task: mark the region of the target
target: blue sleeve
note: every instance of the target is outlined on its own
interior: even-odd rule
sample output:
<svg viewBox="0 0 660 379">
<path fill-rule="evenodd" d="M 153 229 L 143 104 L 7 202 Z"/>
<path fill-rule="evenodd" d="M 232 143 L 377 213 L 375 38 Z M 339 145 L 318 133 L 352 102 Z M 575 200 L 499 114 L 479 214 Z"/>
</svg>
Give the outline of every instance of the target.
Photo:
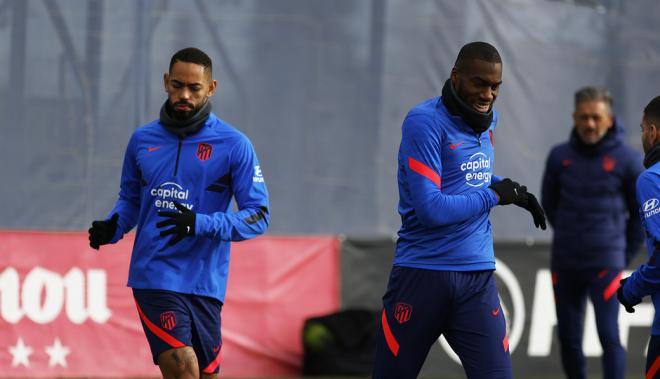
<svg viewBox="0 0 660 379">
<path fill-rule="evenodd" d="M 652 247 L 653 251 L 650 251 L 650 258 L 648 262 L 642 265 L 634 272 L 631 275 L 625 284 L 624 291 L 624 296 L 629 300 L 633 302 L 641 301 L 641 298 L 654 292 L 660 290 L 660 243 L 660 205 L 658 199 L 660 199 L 660 175 L 650 172 L 646 172 L 641 175 L 637 181 L 637 197 L 641 210 L 643 221 L 647 234 L 647 238 L 652 239 Z"/>
<path fill-rule="evenodd" d="M 138 148 L 138 139 L 134 132 L 129 142 L 125 153 L 121 176 L 119 198 L 112 211 L 108 214 L 107 219 L 111 218 L 113 214 L 118 213 L 117 231 L 110 243 L 115 243 L 121 239 L 125 233 L 129 232 L 137 223 L 139 214 L 141 182 L 142 178 L 137 163 L 136 156 Z"/>
<path fill-rule="evenodd" d="M 631 262 L 640 249 L 643 239 L 643 233 L 642 224 L 639 216 L 636 195 L 636 181 L 643 169 L 641 154 L 636 151 L 631 151 L 631 156 L 624 174 L 623 185 L 623 190 L 624 198 L 626 202 L 629 216 L 626 227 L 626 248 L 625 253 L 626 265 Z"/>
<path fill-rule="evenodd" d="M 231 166 L 231 184 L 238 211 L 234 212 L 217 212 L 209 215 L 197 214 L 196 219 L 196 234 L 228 241 L 240 241 L 252 238 L 263 234 L 267 229 L 269 222 L 268 193 L 256 154 L 251 144 L 244 136 L 239 141 L 230 154 Z"/>
<path fill-rule="evenodd" d="M 434 123 L 429 117 L 418 115 L 413 115 L 406 118 L 403 125 L 402 139 L 400 151 L 400 162 L 404 167 L 407 180 L 407 186 L 413 207 L 419 220 L 428 227 L 434 227 L 457 223 L 487 212 L 498 202 L 497 197 L 493 191 L 486 188 L 479 191 L 464 195 L 447 195 L 442 192 L 441 178 L 442 174 L 441 149 L 442 141 L 439 133 L 433 133 Z"/>
<path fill-rule="evenodd" d="M 555 156 L 555 150 L 552 150 L 547 159 L 544 175 L 542 180 L 541 195 L 541 202 L 547 219 L 551 225 L 555 226 L 555 217 L 560 190 L 559 185 L 559 163 Z"/>
</svg>

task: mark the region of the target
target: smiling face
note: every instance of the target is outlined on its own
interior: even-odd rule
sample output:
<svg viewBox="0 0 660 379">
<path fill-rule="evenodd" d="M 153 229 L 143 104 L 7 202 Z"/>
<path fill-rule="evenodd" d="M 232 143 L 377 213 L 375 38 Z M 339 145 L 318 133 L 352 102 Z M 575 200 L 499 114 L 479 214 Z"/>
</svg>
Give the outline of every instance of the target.
<svg viewBox="0 0 660 379">
<path fill-rule="evenodd" d="M 613 117 L 610 109 L 606 103 L 602 101 L 584 101 L 576 104 L 575 111 L 573 115 L 574 124 L 579 137 L 585 144 L 592 145 L 598 143 L 604 137 L 607 132 L 613 125 Z"/>
<path fill-rule="evenodd" d="M 461 100 L 477 112 L 484 113 L 488 113 L 491 109 L 498 95 L 500 86 L 502 82 L 502 64 L 477 59 L 473 59 L 462 63 L 460 66 L 456 66 L 452 69 L 451 76 L 452 85 L 455 91 Z"/>
<path fill-rule="evenodd" d="M 165 89 L 168 94 L 168 101 L 173 111 L 172 117 L 178 120 L 186 120 L 193 116 L 200 108 L 204 106 L 217 87 L 216 81 L 211 79 L 211 74 L 201 65 L 189 62 L 177 61 L 173 65 L 169 73 L 165 73 L 164 78 L 164 83 Z"/>
</svg>

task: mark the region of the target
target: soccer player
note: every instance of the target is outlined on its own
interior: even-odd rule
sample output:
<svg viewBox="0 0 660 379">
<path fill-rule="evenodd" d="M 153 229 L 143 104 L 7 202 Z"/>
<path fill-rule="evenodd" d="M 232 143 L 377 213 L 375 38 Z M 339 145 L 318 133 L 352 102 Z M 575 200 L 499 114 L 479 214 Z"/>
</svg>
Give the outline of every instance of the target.
<svg viewBox="0 0 660 379">
<path fill-rule="evenodd" d="M 660 95 L 651 100 L 644 110 L 641 125 L 642 134 L 641 138 L 643 147 L 645 153 L 644 164 L 646 168 L 637 179 L 636 186 L 637 201 L 639 206 L 639 214 L 646 232 L 646 245 L 649 261 L 641 266 L 627 278 L 623 279 L 617 294 L 618 299 L 625 307 L 626 311 L 633 313 L 635 305 L 639 304 L 644 296 L 651 295 L 655 310 L 655 316 L 652 327 L 650 340 L 647 353 L 646 374 L 647 379 L 660 378 L 660 312 L 660 261 L 660 154 Z"/>
<path fill-rule="evenodd" d="M 489 43 L 473 42 L 462 47 L 440 97 L 429 99 L 416 106 L 407 114 L 402 127 L 402 137 L 398 159 L 399 211 L 402 221 L 387 290 L 383 298 L 383 304 L 373 378 L 416 378 L 431 347 L 442 333 L 460 358 L 468 378 L 512 378 L 512 373 L 504 315 L 501 308 L 494 277 L 495 262 L 489 212 L 495 205 L 515 204 L 529 210 L 536 226 L 545 229 L 545 219 L 539 203 L 524 187 L 509 179 L 501 179 L 493 175 L 493 132 L 497 119 L 493 105 L 502 82 L 502 62 L 498 51 Z"/>
<path fill-rule="evenodd" d="M 171 59 L 168 72 L 164 74 L 164 84 L 168 97 L 160 110 L 160 118 L 137 129 L 131 137 L 125 154 L 118 201 L 105 220 L 93 222 L 89 232 L 90 247 L 97 249 L 102 245 L 117 242 L 137 224 L 137 232 L 130 264 L 128 286 L 132 287 L 137 309 L 156 364 L 165 378 L 215 378 L 219 372 L 221 343 L 220 316 L 225 294 L 229 264 L 230 242 L 249 239 L 264 233 L 269 223 L 268 194 L 256 155 L 247 137 L 212 113 L 209 98 L 217 88 L 212 76 L 212 61 L 206 54 L 197 48 L 186 48 L 175 53 Z M 229 208 L 233 196 L 239 209 L 233 213 Z"/>
<path fill-rule="evenodd" d="M 635 198 L 635 182 L 642 169 L 641 153 L 623 144 L 623 128 L 612 113 L 613 100 L 606 88 L 586 87 L 576 91 L 573 118 L 574 126 L 571 130 L 569 141 L 554 147 L 548 156 L 542 187 L 542 204 L 549 222 L 554 227 L 551 261 L 562 366 L 569 379 L 585 379 L 587 375 L 586 360 L 583 353 L 582 344 L 586 304 L 588 296 L 594 306 L 597 328 L 603 350 L 602 362 L 604 379 L 623 379 L 625 371 L 625 352 L 620 342 L 618 323 L 619 306 L 615 297 L 622 271 L 641 247 L 643 235 Z"/>
</svg>

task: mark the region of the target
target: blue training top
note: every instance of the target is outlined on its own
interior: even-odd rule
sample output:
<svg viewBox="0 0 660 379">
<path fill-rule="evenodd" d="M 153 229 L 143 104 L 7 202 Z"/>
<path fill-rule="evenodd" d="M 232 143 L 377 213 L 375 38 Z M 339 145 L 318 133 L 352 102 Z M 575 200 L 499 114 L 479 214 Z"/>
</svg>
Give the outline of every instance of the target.
<svg viewBox="0 0 660 379">
<path fill-rule="evenodd" d="M 438 96 L 416 106 L 407 114 L 402 127 L 402 137 L 398 158 L 399 211 L 402 221 L 393 265 L 438 270 L 460 271 L 491 270 L 495 268 L 491 226 L 488 218 L 490 209 L 497 204 L 498 199 L 494 191 L 487 189 L 491 182 L 501 180 L 492 174 L 493 160 L 493 132 L 497 119 L 496 113 L 488 130 L 480 134 L 475 133 L 459 116 L 451 115 Z"/>
<path fill-rule="evenodd" d="M 646 244 L 649 260 L 646 264 L 641 265 L 628 279 L 624 287 L 624 297 L 633 302 L 639 302 L 644 296 L 651 295 L 655 310 L 655 315 L 651 335 L 660 335 L 660 293 L 658 289 L 660 285 L 660 162 L 657 162 L 638 176 L 636 187 L 637 197 L 639 208 L 639 213 L 646 232 Z"/>
<path fill-rule="evenodd" d="M 264 233 L 269 223 L 268 194 L 256 155 L 248 138 L 211 112 L 203 127 L 194 134 L 181 138 L 167 130 L 156 120 L 136 130 L 131 137 L 124 157 L 119 198 L 108 218 L 117 212 L 119 216 L 117 231 L 111 243 L 115 243 L 137 224 L 137 232 L 130 264 L 128 286 L 140 289 L 158 289 L 212 297 L 224 302 L 229 264 L 230 241 L 241 241 Z M 156 223 L 165 219 L 157 215 L 158 210 L 176 211 L 174 201 L 179 202 L 196 213 L 195 236 L 185 238 L 173 246 L 167 244 L 172 236 L 160 237 Z M 236 201 L 238 212 L 229 211 L 232 195 Z"/>
</svg>

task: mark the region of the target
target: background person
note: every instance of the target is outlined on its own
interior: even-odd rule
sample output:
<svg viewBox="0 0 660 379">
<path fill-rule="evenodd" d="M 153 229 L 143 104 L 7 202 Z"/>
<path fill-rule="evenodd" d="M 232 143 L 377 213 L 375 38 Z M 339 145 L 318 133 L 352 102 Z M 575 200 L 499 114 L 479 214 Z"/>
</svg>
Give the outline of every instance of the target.
<svg viewBox="0 0 660 379">
<path fill-rule="evenodd" d="M 542 203 L 548 219 L 554 230 L 552 245 L 551 264 L 562 365 L 568 379 L 586 378 L 586 361 L 582 348 L 583 333 L 587 298 L 593 302 L 598 333 L 603 350 L 602 362 L 604 378 L 623 378 L 625 370 L 625 352 L 620 342 L 618 323 L 618 305 L 614 296 L 623 270 L 639 249 L 643 237 L 635 199 L 635 181 L 642 169 L 641 153 L 623 144 L 623 129 L 612 113 L 613 100 L 608 91 L 602 88 L 586 87 L 575 92 L 574 125 L 569 141 L 553 147 L 547 159 L 542 188 Z"/>
</svg>

